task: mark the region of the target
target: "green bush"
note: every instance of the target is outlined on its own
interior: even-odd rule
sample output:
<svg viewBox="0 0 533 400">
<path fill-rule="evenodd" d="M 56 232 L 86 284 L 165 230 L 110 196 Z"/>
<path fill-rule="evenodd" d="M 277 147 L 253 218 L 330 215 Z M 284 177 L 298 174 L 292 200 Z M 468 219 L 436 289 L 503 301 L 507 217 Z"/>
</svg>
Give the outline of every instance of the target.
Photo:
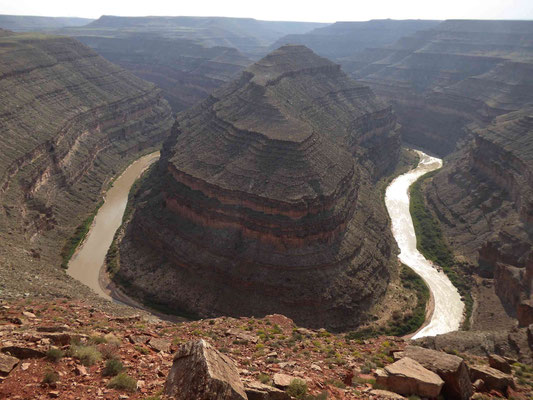
<svg viewBox="0 0 533 400">
<path fill-rule="evenodd" d="M 89 366 L 93 365 L 102 359 L 102 354 L 93 346 L 75 345 L 70 347 L 70 352 L 71 356 L 80 360 L 81 363 L 85 366 Z"/>
<path fill-rule="evenodd" d="M 298 379 L 293 379 L 290 384 L 286 391 L 289 395 L 298 399 L 305 399 L 305 395 L 307 394 L 307 384 L 305 381 Z"/>
<path fill-rule="evenodd" d="M 59 381 L 59 374 L 55 371 L 51 369 L 46 369 L 44 375 L 42 382 L 44 384 L 52 385 Z"/>
<path fill-rule="evenodd" d="M 117 375 L 124 370 L 124 366 L 120 360 L 115 358 L 112 358 L 107 360 L 104 368 L 102 372 L 103 377 L 104 376 L 115 376 Z"/>
<path fill-rule="evenodd" d="M 129 376 L 125 373 L 121 373 L 111 379 L 107 386 L 108 388 L 128 391 L 133 392 L 137 389 L 137 381 L 133 378 Z"/>
<path fill-rule="evenodd" d="M 55 348 L 50 348 L 46 353 L 46 358 L 50 361 L 54 362 L 58 362 L 60 359 L 64 357 L 64 353 L 61 349 Z"/>
</svg>

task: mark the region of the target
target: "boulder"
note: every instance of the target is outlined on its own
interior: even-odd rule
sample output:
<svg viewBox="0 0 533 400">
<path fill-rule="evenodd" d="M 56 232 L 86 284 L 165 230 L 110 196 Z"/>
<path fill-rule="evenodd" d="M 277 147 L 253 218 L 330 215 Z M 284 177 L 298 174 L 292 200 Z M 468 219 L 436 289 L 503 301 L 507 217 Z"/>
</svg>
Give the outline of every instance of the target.
<svg viewBox="0 0 533 400">
<path fill-rule="evenodd" d="M 486 391 L 496 390 L 500 391 L 505 394 L 507 387 L 514 387 L 514 382 L 512 376 L 504 373 L 494 368 L 486 366 L 480 365 L 470 366 L 470 377 L 473 382 L 479 379 L 483 380 Z"/>
<path fill-rule="evenodd" d="M 498 355 L 494 354 L 490 354 L 488 358 L 490 367 L 491 367 L 507 374 L 510 374 L 512 371 L 510 364 L 502 357 Z"/>
<path fill-rule="evenodd" d="M 404 358 L 377 371 L 377 383 L 389 390 L 404 395 L 417 395 L 421 397 L 426 397 L 433 398 L 438 396 L 445 382 L 435 373 L 425 368 L 416 361 L 405 356 Z"/>
<path fill-rule="evenodd" d="M 289 387 L 290 383 L 294 380 L 299 378 L 289 375 L 281 373 L 277 373 L 273 375 L 273 380 L 274 386 L 275 386 L 282 389 Z"/>
<path fill-rule="evenodd" d="M 457 356 L 434 350 L 424 348 L 417 346 L 407 346 L 403 352 L 403 355 L 416 361 L 425 368 L 438 374 L 444 380 L 444 385 L 442 390 L 446 398 L 452 399 L 465 400 L 469 399 L 473 392 L 472 386 L 467 367 L 463 359 Z"/>
<path fill-rule="evenodd" d="M 519 322 L 519 327 L 526 327 L 531 324 L 533 324 L 533 300 L 524 300 L 517 306 L 517 318 Z"/>
<path fill-rule="evenodd" d="M 290 400 L 291 397 L 285 392 L 281 390 L 271 386 L 260 383 L 260 382 L 255 381 L 245 383 L 245 391 L 249 400 Z"/>
<path fill-rule="evenodd" d="M 19 359 L 16 358 L 5 354 L 0 353 L 0 376 L 7 376 L 19 362 Z"/>
<path fill-rule="evenodd" d="M 174 357 L 173 365 L 164 386 L 164 394 L 174 400 L 202 400 L 206 399 L 217 400 L 245 400 L 247 397 L 236 367 L 232 360 L 222 354 L 204 340 L 189 341 L 180 347 Z"/>
</svg>

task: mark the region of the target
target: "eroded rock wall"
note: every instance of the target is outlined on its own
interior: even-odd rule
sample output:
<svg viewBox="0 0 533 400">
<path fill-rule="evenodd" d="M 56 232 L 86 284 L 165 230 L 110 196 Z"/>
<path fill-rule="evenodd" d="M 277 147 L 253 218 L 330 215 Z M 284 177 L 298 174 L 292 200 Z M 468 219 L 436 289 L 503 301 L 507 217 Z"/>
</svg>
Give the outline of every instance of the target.
<svg viewBox="0 0 533 400">
<path fill-rule="evenodd" d="M 357 326 L 365 317 L 365 311 L 379 300 L 387 287 L 390 269 L 394 266 L 394 247 L 384 206 L 373 186 L 374 181 L 394 167 L 400 146 L 395 117 L 389 106 L 376 98 L 369 88 L 347 78 L 337 65 L 319 57 L 303 46 L 287 46 L 279 49 L 247 69 L 240 78 L 216 91 L 204 102 L 179 116 L 170 138 L 166 141 L 159 164 L 140 191 L 136 212 L 120 245 L 120 271 L 115 278 L 128 291 L 152 302 L 204 316 L 223 315 L 264 315 L 275 311 L 290 315 L 300 324 L 343 329 Z"/>
<path fill-rule="evenodd" d="M 0 196 L 2 207 L 0 211 L 0 252 L 3 264 L 2 273 L 11 274 L 11 266 L 24 276 L 26 269 L 44 271 L 59 268 L 61 263 L 60 252 L 68 237 L 72 235 L 75 229 L 94 209 L 110 179 L 142 153 L 156 149 L 168 134 L 172 123 L 170 109 L 157 88 L 105 60 L 86 46 L 70 38 L 35 34 L 9 34 L 0 38 L 0 137 L 3 148 L 0 154 Z M 45 287 L 44 280 L 34 291 L 53 291 L 58 288 Z M 13 276 L 6 276 L 3 282 L 17 284 Z"/>
</svg>

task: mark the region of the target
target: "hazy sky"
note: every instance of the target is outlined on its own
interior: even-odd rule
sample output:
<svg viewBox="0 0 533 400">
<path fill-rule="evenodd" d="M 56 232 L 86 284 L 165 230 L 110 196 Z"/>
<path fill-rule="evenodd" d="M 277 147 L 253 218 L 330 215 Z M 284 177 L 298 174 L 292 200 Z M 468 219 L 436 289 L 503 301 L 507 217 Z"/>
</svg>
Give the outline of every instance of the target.
<svg viewBox="0 0 533 400">
<path fill-rule="evenodd" d="M 467 18 L 478 19 L 533 19 L 533 0 L 319 0 L 260 0 L 106 0 L 0 0 L 0 14 L 36 15 L 51 16 L 74 16 L 96 18 L 103 14 L 127 16 L 162 15 L 252 17 L 257 19 L 329 22 L 348 20 L 365 20 L 379 18 L 405 19 L 410 18 L 433 19 Z"/>
</svg>

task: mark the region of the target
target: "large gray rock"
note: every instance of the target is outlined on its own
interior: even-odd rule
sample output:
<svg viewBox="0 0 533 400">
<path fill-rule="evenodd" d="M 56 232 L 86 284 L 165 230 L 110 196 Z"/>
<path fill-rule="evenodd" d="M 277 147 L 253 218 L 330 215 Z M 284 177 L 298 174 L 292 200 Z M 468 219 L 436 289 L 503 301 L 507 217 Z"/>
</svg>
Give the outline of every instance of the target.
<svg viewBox="0 0 533 400">
<path fill-rule="evenodd" d="M 246 382 L 245 385 L 245 391 L 248 397 L 248 400 L 290 400 L 291 398 L 287 393 L 281 390 L 271 386 L 263 384 L 259 382 Z"/>
<path fill-rule="evenodd" d="M 189 342 L 181 346 L 174 356 L 174 362 L 165 384 L 164 393 L 171 398 L 177 400 L 246 400 L 247 396 L 235 365 L 232 360 L 222 354 L 204 340 Z"/>
<path fill-rule="evenodd" d="M 443 393 L 447 399 L 451 399 L 466 400 L 470 398 L 473 393 L 472 386 L 467 367 L 463 359 L 457 356 L 434 350 L 424 348 L 417 346 L 407 346 L 403 352 L 403 355 L 416 361 L 426 368 L 436 373 L 444 380 Z"/>
<path fill-rule="evenodd" d="M 470 366 L 470 377 L 473 382 L 479 379 L 483 380 L 485 389 L 489 391 L 494 389 L 499 391 L 505 394 L 508 387 L 514 387 L 514 382 L 512 376 L 504 373 L 494 368 L 486 366 L 480 365 Z"/>
<path fill-rule="evenodd" d="M 415 360 L 405 357 L 394 363 L 387 366 L 383 369 L 377 371 L 377 383 L 394 392 L 404 395 L 416 395 L 423 397 L 435 398 L 439 395 L 445 382 L 435 373 L 425 368 Z"/>
<path fill-rule="evenodd" d="M 19 359 L 16 358 L 5 354 L 0 353 L 0 376 L 7 376 L 19 362 Z"/>
</svg>

